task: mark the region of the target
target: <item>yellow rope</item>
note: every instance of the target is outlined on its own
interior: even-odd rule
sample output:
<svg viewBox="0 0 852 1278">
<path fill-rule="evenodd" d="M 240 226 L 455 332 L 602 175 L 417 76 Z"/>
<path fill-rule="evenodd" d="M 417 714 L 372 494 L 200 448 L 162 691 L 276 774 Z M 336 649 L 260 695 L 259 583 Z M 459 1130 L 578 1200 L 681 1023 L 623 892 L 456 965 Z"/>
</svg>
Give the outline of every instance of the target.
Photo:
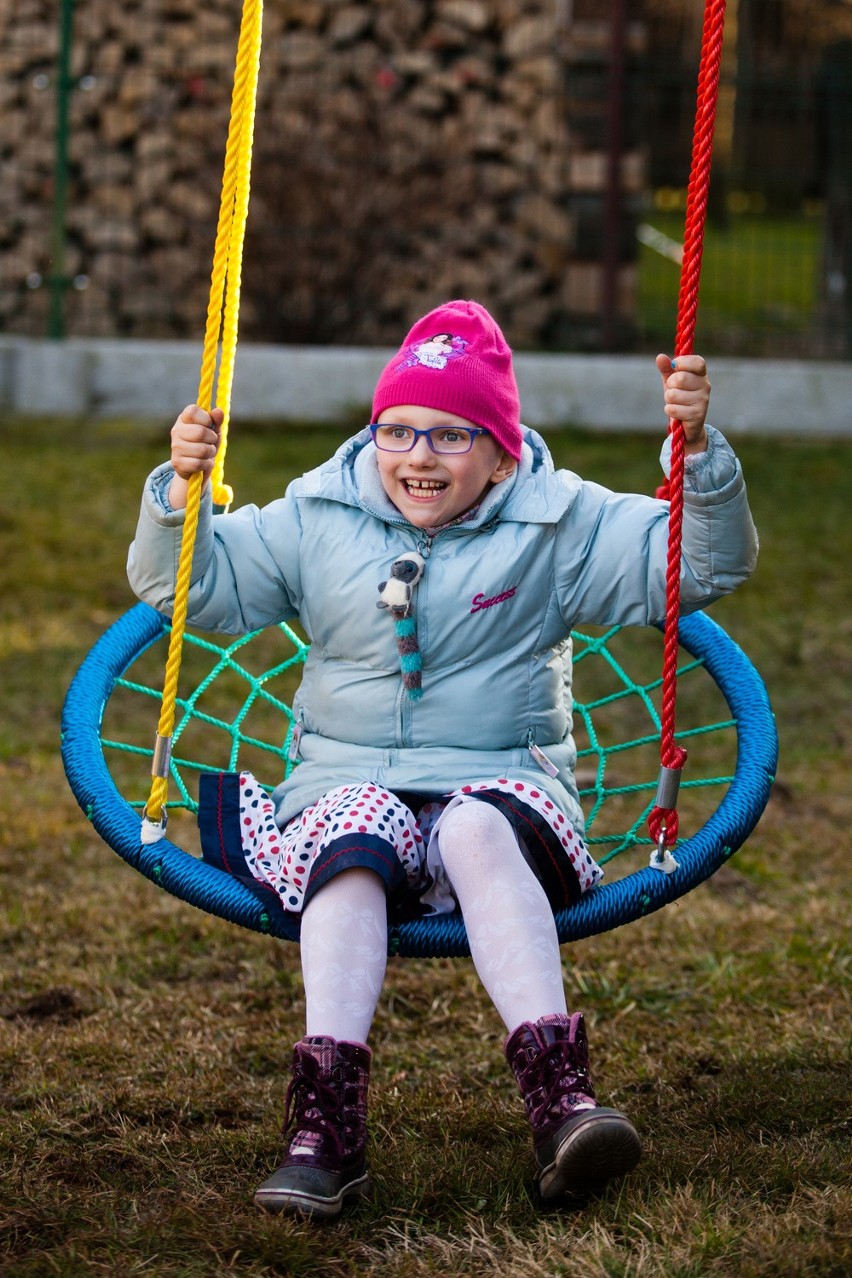
<svg viewBox="0 0 852 1278">
<path fill-rule="evenodd" d="M 252 152 L 261 40 L 262 0 L 245 0 L 246 8 L 252 10 L 251 20 L 241 32 L 234 91 L 240 93 L 239 131 L 234 178 L 232 229 L 229 239 L 226 276 L 227 286 L 222 323 L 222 343 L 217 386 L 217 400 L 224 413 L 220 436 L 220 444 L 211 478 L 213 503 L 226 507 L 233 501 L 233 490 L 224 483 L 224 461 L 227 448 L 231 395 L 238 328 L 243 248 L 249 205 Z"/>
<path fill-rule="evenodd" d="M 213 388 L 220 333 L 222 340 L 216 398 L 225 415 L 212 480 L 214 502 L 227 507 L 234 495 L 223 479 L 238 324 L 242 255 L 248 213 L 253 134 L 260 54 L 263 10 L 262 0 L 244 0 L 237 55 L 214 255 L 197 404 L 208 411 L 213 405 Z M 149 822 L 163 824 L 168 790 L 168 756 L 173 732 L 193 555 L 200 511 L 202 477 L 197 473 L 190 479 L 176 583 L 172 624 L 153 768 L 154 779 L 144 813 Z"/>
</svg>

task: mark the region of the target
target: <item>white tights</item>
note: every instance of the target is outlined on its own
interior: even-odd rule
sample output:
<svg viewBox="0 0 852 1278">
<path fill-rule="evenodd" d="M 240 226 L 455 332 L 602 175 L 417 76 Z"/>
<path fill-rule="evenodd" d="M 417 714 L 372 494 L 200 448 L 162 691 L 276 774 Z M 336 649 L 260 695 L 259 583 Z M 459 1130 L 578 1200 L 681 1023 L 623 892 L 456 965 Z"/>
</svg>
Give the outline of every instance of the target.
<svg viewBox="0 0 852 1278">
<path fill-rule="evenodd" d="M 387 908 L 385 887 L 380 877 L 367 868 L 353 868 L 337 875 L 317 891 L 304 909 L 301 926 L 300 949 L 306 1000 L 306 1036 L 324 1035 L 343 1041 L 365 1043 L 383 984 L 387 960 Z"/>
<path fill-rule="evenodd" d="M 442 815 L 439 834 L 442 860 L 464 918 L 473 961 L 480 978 L 509 1032 L 523 1022 L 566 1010 L 560 953 L 554 919 L 543 888 L 523 856 L 512 826 L 502 814 L 485 802 L 471 800 L 457 805 Z M 386 971 L 387 921 L 385 889 L 377 874 L 359 867 L 337 875 L 317 892 L 304 911 L 301 932 L 301 956 L 306 995 L 307 1035 L 327 1035 L 343 1041 L 366 1042 Z"/>
</svg>

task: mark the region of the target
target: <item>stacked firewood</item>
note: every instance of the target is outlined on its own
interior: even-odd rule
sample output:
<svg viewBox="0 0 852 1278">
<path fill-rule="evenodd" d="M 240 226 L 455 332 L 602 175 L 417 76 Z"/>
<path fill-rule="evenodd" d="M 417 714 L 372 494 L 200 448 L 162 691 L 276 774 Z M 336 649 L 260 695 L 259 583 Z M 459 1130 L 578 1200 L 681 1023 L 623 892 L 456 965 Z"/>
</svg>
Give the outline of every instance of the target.
<svg viewBox="0 0 852 1278">
<path fill-rule="evenodd" d="M 252 340 L 371 344 L 397 341 L 401 324 L 430 304 L 455 295 L 474 296 L 493 308 L 516 345 L 531 347 L 595 346 L 608 293 L 624 326 L 632 313 L 634 204 L 643 182 L 641 155 L 628 119 L 612 123 L 612 34 L 606 5 L 525 0 L 266 0 L 241 332 Z M 76 0 L 69 96 L 67 199 L 59 229 L 56 217 L 56 12 L 51 0 L 22 0 L 0 22 L 0 105 L 4 120 L 4 180 L 0 187 L 0 328 L 43 333 L 51 281 L 62 275 L 67 330 L 73 334 L 194 337 L 204 320 L 240 13 L 236 0 L 134 0 L 121 4 Z M 626 61 L 641 54 L 642 26 L 627 22 Z M 620 235 L 615 262 L 603 250 L 605 224 Z"/>
</svg>

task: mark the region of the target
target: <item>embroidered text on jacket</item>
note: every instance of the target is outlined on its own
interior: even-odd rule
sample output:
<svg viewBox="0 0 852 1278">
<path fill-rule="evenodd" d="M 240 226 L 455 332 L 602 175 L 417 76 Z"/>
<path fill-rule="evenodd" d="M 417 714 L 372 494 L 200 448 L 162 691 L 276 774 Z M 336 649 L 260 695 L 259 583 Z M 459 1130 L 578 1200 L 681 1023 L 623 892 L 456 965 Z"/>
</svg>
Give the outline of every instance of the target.
<svg viewBox="0 0 852 1278">
<path fill-rule="evenodd" d="M 481 593 L 476 594 L 471 601 L 472 605 L 470 610 L 470 614 L 486 609 L 506 601 L 514 596 L 516 592 L 517 587 L 512 587 L 507 590 L 488 599 Z"/>
</svg>

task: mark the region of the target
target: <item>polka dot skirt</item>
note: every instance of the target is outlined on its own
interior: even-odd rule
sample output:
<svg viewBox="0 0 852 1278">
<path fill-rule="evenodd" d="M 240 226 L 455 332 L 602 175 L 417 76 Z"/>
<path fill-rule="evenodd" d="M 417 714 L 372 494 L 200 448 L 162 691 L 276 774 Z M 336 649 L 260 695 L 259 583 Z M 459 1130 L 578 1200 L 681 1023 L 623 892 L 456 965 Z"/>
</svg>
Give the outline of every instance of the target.
<svg viewBox="0 0 852 1278">
<path fill-rule="evenodd" d="M 425 893 L 424 901 L 433 912 L 448 912 L 456 905 L 449 895 L 433 889 L 441 879 L 439 838 L 435 827 L 449 804 L 480 797 L 492 803 L 512 821 L 524 853 L 537 869 L 541 860 L 566 858 L 571 867 L 570 878 L 583 893 L 604 877 L 578 833 L 545 792 L 528 783 L 501 778 L 463 787 L 424 803 L 416 815 L 397 796 L 375 784 L 344 785 L 329 792 L 279 830 L 275 821 L 272 799 L 250 772 L 239 774 L 241 847 L 246 867 L 257 882 L 275 891 L 285 911 L 300 913 L 312 868 L 319 857 L 338 841 L 367 835 L 391 845 L 412 893 Z"/>
</svg>

